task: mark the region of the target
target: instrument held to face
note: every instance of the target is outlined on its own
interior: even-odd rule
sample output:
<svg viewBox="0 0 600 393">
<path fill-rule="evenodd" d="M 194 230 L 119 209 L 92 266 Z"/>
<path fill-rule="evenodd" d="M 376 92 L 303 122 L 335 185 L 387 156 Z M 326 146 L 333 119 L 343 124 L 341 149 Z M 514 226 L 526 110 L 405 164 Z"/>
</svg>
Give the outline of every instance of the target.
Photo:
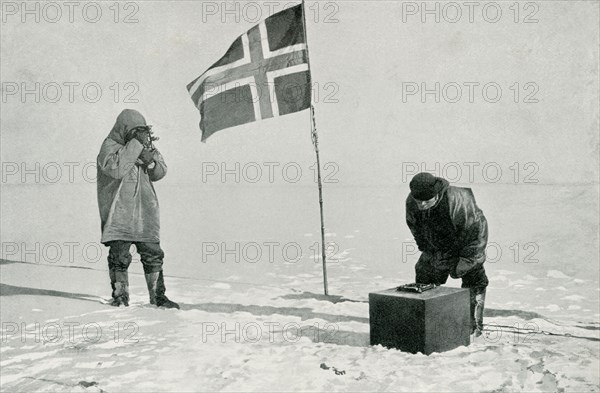
<svg viewBox="0 0 600 393">
<path fill-rule="evenodd" d="M 140 154 L 136 163 L 136 165 L 140 167 L 147 173 L 149 168 L 154 162 L 154 158 L 155 148 L 153 144 L 154 141 L 159 140 L 159 138 L 153 135 L 152 125 L 136 126 L 127 132 L 126 139 L 126 143 L 134 139 L 136 139 L 142 144 L 144 148 Z"/>
<path fill-rule="evenodd" d="M 146 148 L 149 149 L 154 150 L 153 142 L 160 139 L 159 137 L 153 136 L 154 132 L 152 130 L 152 125 L 147 125 L 143 126 L 138 126 L 131 129 L 127 134 L 126 143 L 135 138 Z"/>
</svg>

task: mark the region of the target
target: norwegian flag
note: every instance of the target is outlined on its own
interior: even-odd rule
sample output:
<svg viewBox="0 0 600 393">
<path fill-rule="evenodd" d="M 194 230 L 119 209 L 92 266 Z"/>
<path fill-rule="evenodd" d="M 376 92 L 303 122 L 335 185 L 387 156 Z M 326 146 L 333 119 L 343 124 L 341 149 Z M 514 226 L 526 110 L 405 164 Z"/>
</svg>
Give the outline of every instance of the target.
<svg viewBox="0 0 600 393">
<path fill-rule="evenodd" d="M 199 110 L 201 115 L 200 126 L 203 141 L 217 131 L 263 119 L 285 115 L 309 108 L 311 103 L 311 78 L 308 61 L 308 53 L 305 37 L 303 8 L 301 4 L 284 10 L 269 17 L 236 39 L 222 58 L 215 63 L 199 77 L 186 86 L 194 103 Z"/>
</svg>

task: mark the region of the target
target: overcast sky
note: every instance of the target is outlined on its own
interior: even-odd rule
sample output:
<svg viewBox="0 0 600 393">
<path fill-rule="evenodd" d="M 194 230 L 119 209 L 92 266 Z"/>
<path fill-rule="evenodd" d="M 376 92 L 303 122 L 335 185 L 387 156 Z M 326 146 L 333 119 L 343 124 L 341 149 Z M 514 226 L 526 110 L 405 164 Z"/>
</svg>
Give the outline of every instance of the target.
<svg viewBox="0 0 600 393">
<path fill-rule="evenodd" d="M 427 169 L 463 170 L 461 181 L 468 180 L 469 164 L 475 171 L 475 182 L 484 180 L 482 170 L 485 165 L 491 178 L 499 166 L 503 172 L 500 182 L 511 183 L 519 166 L 519 179 L 527 175 L 541 183 L 598 181 L 598 5 L 594 1 L 518 3 L 518 16 L 512 2 L 498 2 L 502 15 L 493 23 L 498 8 L 481 3 L 472 10 L 473 23 L 469 22 L 469 8 L 458 2 L 461 15 L 456 14 L 457 8 L 440 8 L 440 22 L 436 24 L 434 15 L 420 13 L 421 2 L 354 1 L 308 3 L 308 36 L 313 79 L 319 96 L 315 103 L 323 162 L 337 162 L 342 185 L 400 185 L 404 173 L 414 171 L 414 163 L 427 163 Z M 3 90 L 1 148 L 2 162 L 93 162 L 118 113 L 126 106 L 141 110 L 161 138 L 159 145 L 171 169 L 168 183 L 193 182 L 204 162 L 309 162 L 314 159 L 310 140 L 308 111 L 219 132 L 204 144 L 200 143 L 199 116 L 184 87 L 223 54 L 234 39 L 256 23 L 258 9 L 263 18 L 283 7 L 284 3 L 241 5 L 238 14 L 222 13 L 221 2 L 141 2 L 120 5 L 117 24 L 111 3 L 98 3 L 103 15 L 96 24 L 84 20 L 82 3 L 73 9 L 73 23 L 69 22 L 68 7 L 61 5 L 62 16 L 56 16 L 56 9 L 40 8 L 40 23 L 34 21 L 35 15 L 22 15 L 21 3 L 4 2 L 1 46 Z M 49 86 L 38 104 L 30 93 L 23 104 L 20 94 L 6 95 L 15 85 L 33 88 L 38 81 L 42 90 L 49 82 L 61 85 L 61 100 L 52 104 L 53 84 Z M 90 82 L 100 85 L 103 95 L 96 103 L 86 102 L 82 95 L 82 86 Z M 433 95 L 404 95 L 408 88 L 423 87 L 431 89 L 440 84 L 439 104 Z M 74 82 L 74 103 L 68 101 L 69 87 L 63 83 Z M 87 7 L 87 19 L 94 19 L 96 8 Z M 127 95 L 140 103 L 123 103 Z M 123 23 L 127 15 L 138 23 Z M 469 86 L 473 88 L 472 104 L 469 100 Z M 494 103 L 498 88 L 503 95 Z M 456 99 L 458 85 L 463 96 Z M 490 84 L 485 97 L 483 85 Z"/>
</svg>

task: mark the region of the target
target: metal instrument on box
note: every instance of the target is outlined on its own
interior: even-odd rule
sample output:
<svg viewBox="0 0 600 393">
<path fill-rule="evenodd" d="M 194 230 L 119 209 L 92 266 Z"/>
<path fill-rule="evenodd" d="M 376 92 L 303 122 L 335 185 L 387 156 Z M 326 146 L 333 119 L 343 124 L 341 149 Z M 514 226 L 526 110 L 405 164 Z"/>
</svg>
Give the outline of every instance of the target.
<svg viewBox="0 0 600 393">
<path fill-rule="evenodd" d="M 411 283 L 409 284 L 402 285 L 398 287 L 397 286 L 397 291 L 408 292 L 421 293 L 427 290 L 429 290 L 434 288 L 437 286 L 434 284 L 427 284 Z"/>
</svg>

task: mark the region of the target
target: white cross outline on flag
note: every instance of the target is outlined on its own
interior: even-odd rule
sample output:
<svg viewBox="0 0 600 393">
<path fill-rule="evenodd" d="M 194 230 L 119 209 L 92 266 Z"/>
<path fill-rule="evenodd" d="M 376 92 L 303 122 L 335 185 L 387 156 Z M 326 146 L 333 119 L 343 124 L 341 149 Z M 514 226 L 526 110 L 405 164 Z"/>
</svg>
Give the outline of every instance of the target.
<svg viewBox="0 0 600 393">
<path fill-rule="evenodd" d="M 198 78 L 194 84 L 189 90 L 190 95 L 194 94 L 205 80 L 213 76 L 224 72 L 231 69 L 236 68 L 245 64 L 249 64 L 251 62 L 249 50 L 249 45 L 247 32 L 241 36 L 242 42 L 243 58 L 229 64 L 213 68 L 206 71 L 202 76 Z M 198 109 L 202 101 L 204 101 L 204 94 L 203 97 L 198 103 Z"/>
<path fill-rule="evenodd" d="M 258 66 L 256 70 L 249 69 L 251 75 L 240 78 L 228 80 L 224 83 L 211 87 L 210 91 L 205 91 L 197 104 L 198 110 L 204 101 L 214 95 L 242 86 L 249 85 L 251 91 L 255 120 L 259 120 L 280 115 L 275 90 L 274 79 L 279 76 L 305 71 L 309 69 L 307 62 L 291 66 L 269 71 L 263 65 L 264 60 L 272 59 L 278 56 L 293 54 L 308 49 L 305 43 L 288 46 L 274 51 L 269 50 L 268 35 L 264 21 L 257 25 L 258 29 L 253 28 L 241 36 L 242 42 L 243 58 L 229 64 L 211 69 L 206 72 L 197 80 L 189 91 L 191 96 L 207 79 L 223 80 L 227 78 L 226 74 L 237 68 L 254 64 Z M 270 105 L 267 107 L 258 90 L 257 76 L 264 81 L 269 90 L 269 99 Z M 258 34 L 258 39 L 252 40 L 252 46 L 249 34 Z M 259 46 L 254 44 L 257 41 L 261 42 Z M 265 108 L 267 113 L 263 118 Z"/>
<path fill-rule="evenodd" d="M 234 80 L 218 86 L 215 88 L 218 95 L 226 91 L 230 90 L 246 85 L 250 88 L 253 106 L 256 121 L 261 119 L 260 102 L 259 104 L 260 96 L 255 79 L 255 77 L 252 76 L 248 77 Z M 199 102 L 198 109 L 203 101 L 211 97 L 215 93 L 209 92 L 205 92 Z M 238 97 L 235 99 L 247 99 L 247 97 Z"/>
<path fill-rule="evenodd" d="M 307 47 L 305 43 L 293 45 L 281 48 L 272 52 L 269 47 L 268 40 L 264 37 L 268 37 L 268 33 L 264 21 L 259 24 L 259 29 L 261 36 L 261 43 L 263 52 L 263 56 L 265 59 L 270 58 L 281 55 L 295 52 L 307 49 Z"/>
<path fill-rule="evenodd" d="M 269 90 L 270 99 L 272 104 L 273 112 L 274 116 L 280 116 L 279 109 L 275 89 L 275 78 L 281 76 L 306 71 L 308 71 L 308 65 L 309 64 L 306 63 L 270 72 L 267 73 L 268 86 Z"/>
</svg>

